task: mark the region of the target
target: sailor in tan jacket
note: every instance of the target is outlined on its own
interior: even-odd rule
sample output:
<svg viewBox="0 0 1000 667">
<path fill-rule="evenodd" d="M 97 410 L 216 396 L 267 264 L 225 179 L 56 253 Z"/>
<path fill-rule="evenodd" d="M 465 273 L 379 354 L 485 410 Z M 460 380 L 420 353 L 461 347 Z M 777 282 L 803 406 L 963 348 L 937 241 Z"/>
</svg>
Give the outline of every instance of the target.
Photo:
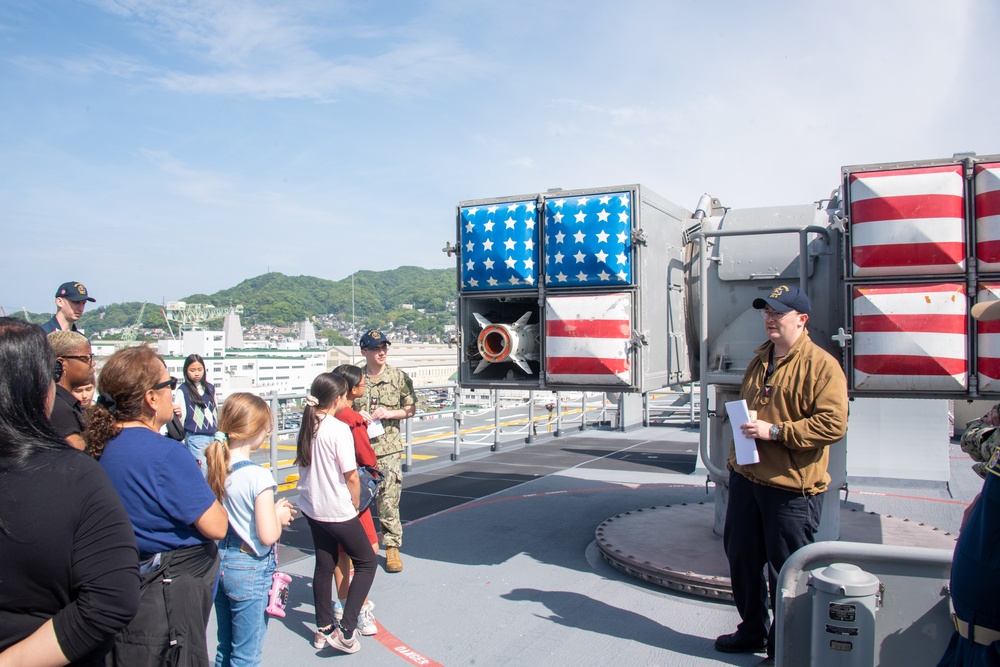
<svg viewBox="0 0 1000 667">
<path fill-rule="evenodd" d="M 775 633 L 768 614 L 768 597 L 774 609 L 777 574 L 790 554 L 812 541 L 819 524 L 827 483 L 828 447 L 844 438 L 847 426 L 848 404 L 846 376 L 837 360 L 810 340 L 806 327 L 811 309 L 808 296 L 795 286 L 780 285 L 768 297 L 756 299 L 752 304 L 763 316 L 769 340 L 758 348 L 744 375 L 740 394 L 756 418 L 740 426 L 743 434 L 756 440 L 760 463 L 739 466 L 732 449 L 729 457 L 730 487 L 723 543 L 729 561 L 734 600 L 742 620 L 736 632 L 716 639 L 716 649 L 725 652 L 760 652 L 766 649 L 768 657 L 761 664 L 773 664 Z M 762 570 L 767 565 L 770 594 Z"/>
</svg>

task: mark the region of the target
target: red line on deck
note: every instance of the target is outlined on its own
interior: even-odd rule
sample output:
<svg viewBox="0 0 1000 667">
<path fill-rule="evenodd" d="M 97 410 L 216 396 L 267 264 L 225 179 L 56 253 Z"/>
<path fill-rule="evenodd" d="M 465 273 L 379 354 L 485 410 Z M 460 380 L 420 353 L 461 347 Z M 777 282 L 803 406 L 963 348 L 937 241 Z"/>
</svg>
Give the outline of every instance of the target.
<svg viewBox="0 0 1000 667">
<path fill-rule="evenodd" d="M 950 499 L 943 499 L 914 496 L 899 494 L 894 494 L 865 491 L 851 491 L 851 495 L 865 495 L 903 499 L 936 502 L 948 504 L 952 504 L 965 506 L 969 504 L 962 501 Z"/>
<path fill-rule="evenodd" d="M 400 657 L 414 665 L 425 667 L 444 667 L 441 664 L 417 652 L 397 638 L 385 629 L 383 625 L 376 620 L 378 632 L 374 637 L 378 642 Z"/>
</svg>

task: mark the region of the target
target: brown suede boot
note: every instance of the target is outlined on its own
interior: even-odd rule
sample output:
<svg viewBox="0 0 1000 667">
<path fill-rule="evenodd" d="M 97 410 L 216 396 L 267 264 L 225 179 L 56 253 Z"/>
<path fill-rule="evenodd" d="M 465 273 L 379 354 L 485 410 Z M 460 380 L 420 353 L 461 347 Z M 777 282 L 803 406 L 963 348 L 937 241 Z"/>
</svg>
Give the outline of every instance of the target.
<svg viewBox="0 0 1000 667">
<path fill-rule="evenodd" d="M 386 564 L 385 568 L 387 572 L 394 573 L 402 572 L 403 565 L 399 555 L 399 551 L 397 547 L 386 547 Z"/>
</svg>

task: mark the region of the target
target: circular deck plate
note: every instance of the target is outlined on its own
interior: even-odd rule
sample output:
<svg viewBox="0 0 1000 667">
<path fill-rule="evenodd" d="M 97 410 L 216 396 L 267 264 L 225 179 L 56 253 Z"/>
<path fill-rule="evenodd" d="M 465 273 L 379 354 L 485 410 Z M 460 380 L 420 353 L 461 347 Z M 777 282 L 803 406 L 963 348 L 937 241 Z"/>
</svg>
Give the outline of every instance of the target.
<svg viewBox="0 0 1000 667">
<path fill-rule="evenodd" d="M 614 516 L 601 523 L 595 533 L 597 545 L 605 559 L 616 569 L 654 584 L 696 596 L 717 600 L 732 600 L 728 563 L 723 548 L 722 538 L 713 532 L 715 503 L 699 503 L 657 506 L 639 509 Z M 956 536 L 938 529 L 897 517 L 842 509 L 840 518 L 841 540 L 866 543 L 953 549 Z"/>
</svg>

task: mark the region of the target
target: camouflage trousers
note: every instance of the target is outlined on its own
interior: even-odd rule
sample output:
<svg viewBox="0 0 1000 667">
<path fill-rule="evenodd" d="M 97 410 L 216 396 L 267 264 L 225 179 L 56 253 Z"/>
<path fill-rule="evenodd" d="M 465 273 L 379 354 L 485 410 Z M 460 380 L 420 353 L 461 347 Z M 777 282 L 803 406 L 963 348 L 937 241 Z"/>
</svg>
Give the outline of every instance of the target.
<svg viewBox="0 0 1000 667">
<path fill-rule="evenodd" d="M 383 547 L 402 547 L 402 527 L 399 510 L 402 486 L 401 453 L 377 458 L 378 469 L 384 474 L 384 480 L 380 485 L 375 501 L 383 536 Z"/>
</svg>

